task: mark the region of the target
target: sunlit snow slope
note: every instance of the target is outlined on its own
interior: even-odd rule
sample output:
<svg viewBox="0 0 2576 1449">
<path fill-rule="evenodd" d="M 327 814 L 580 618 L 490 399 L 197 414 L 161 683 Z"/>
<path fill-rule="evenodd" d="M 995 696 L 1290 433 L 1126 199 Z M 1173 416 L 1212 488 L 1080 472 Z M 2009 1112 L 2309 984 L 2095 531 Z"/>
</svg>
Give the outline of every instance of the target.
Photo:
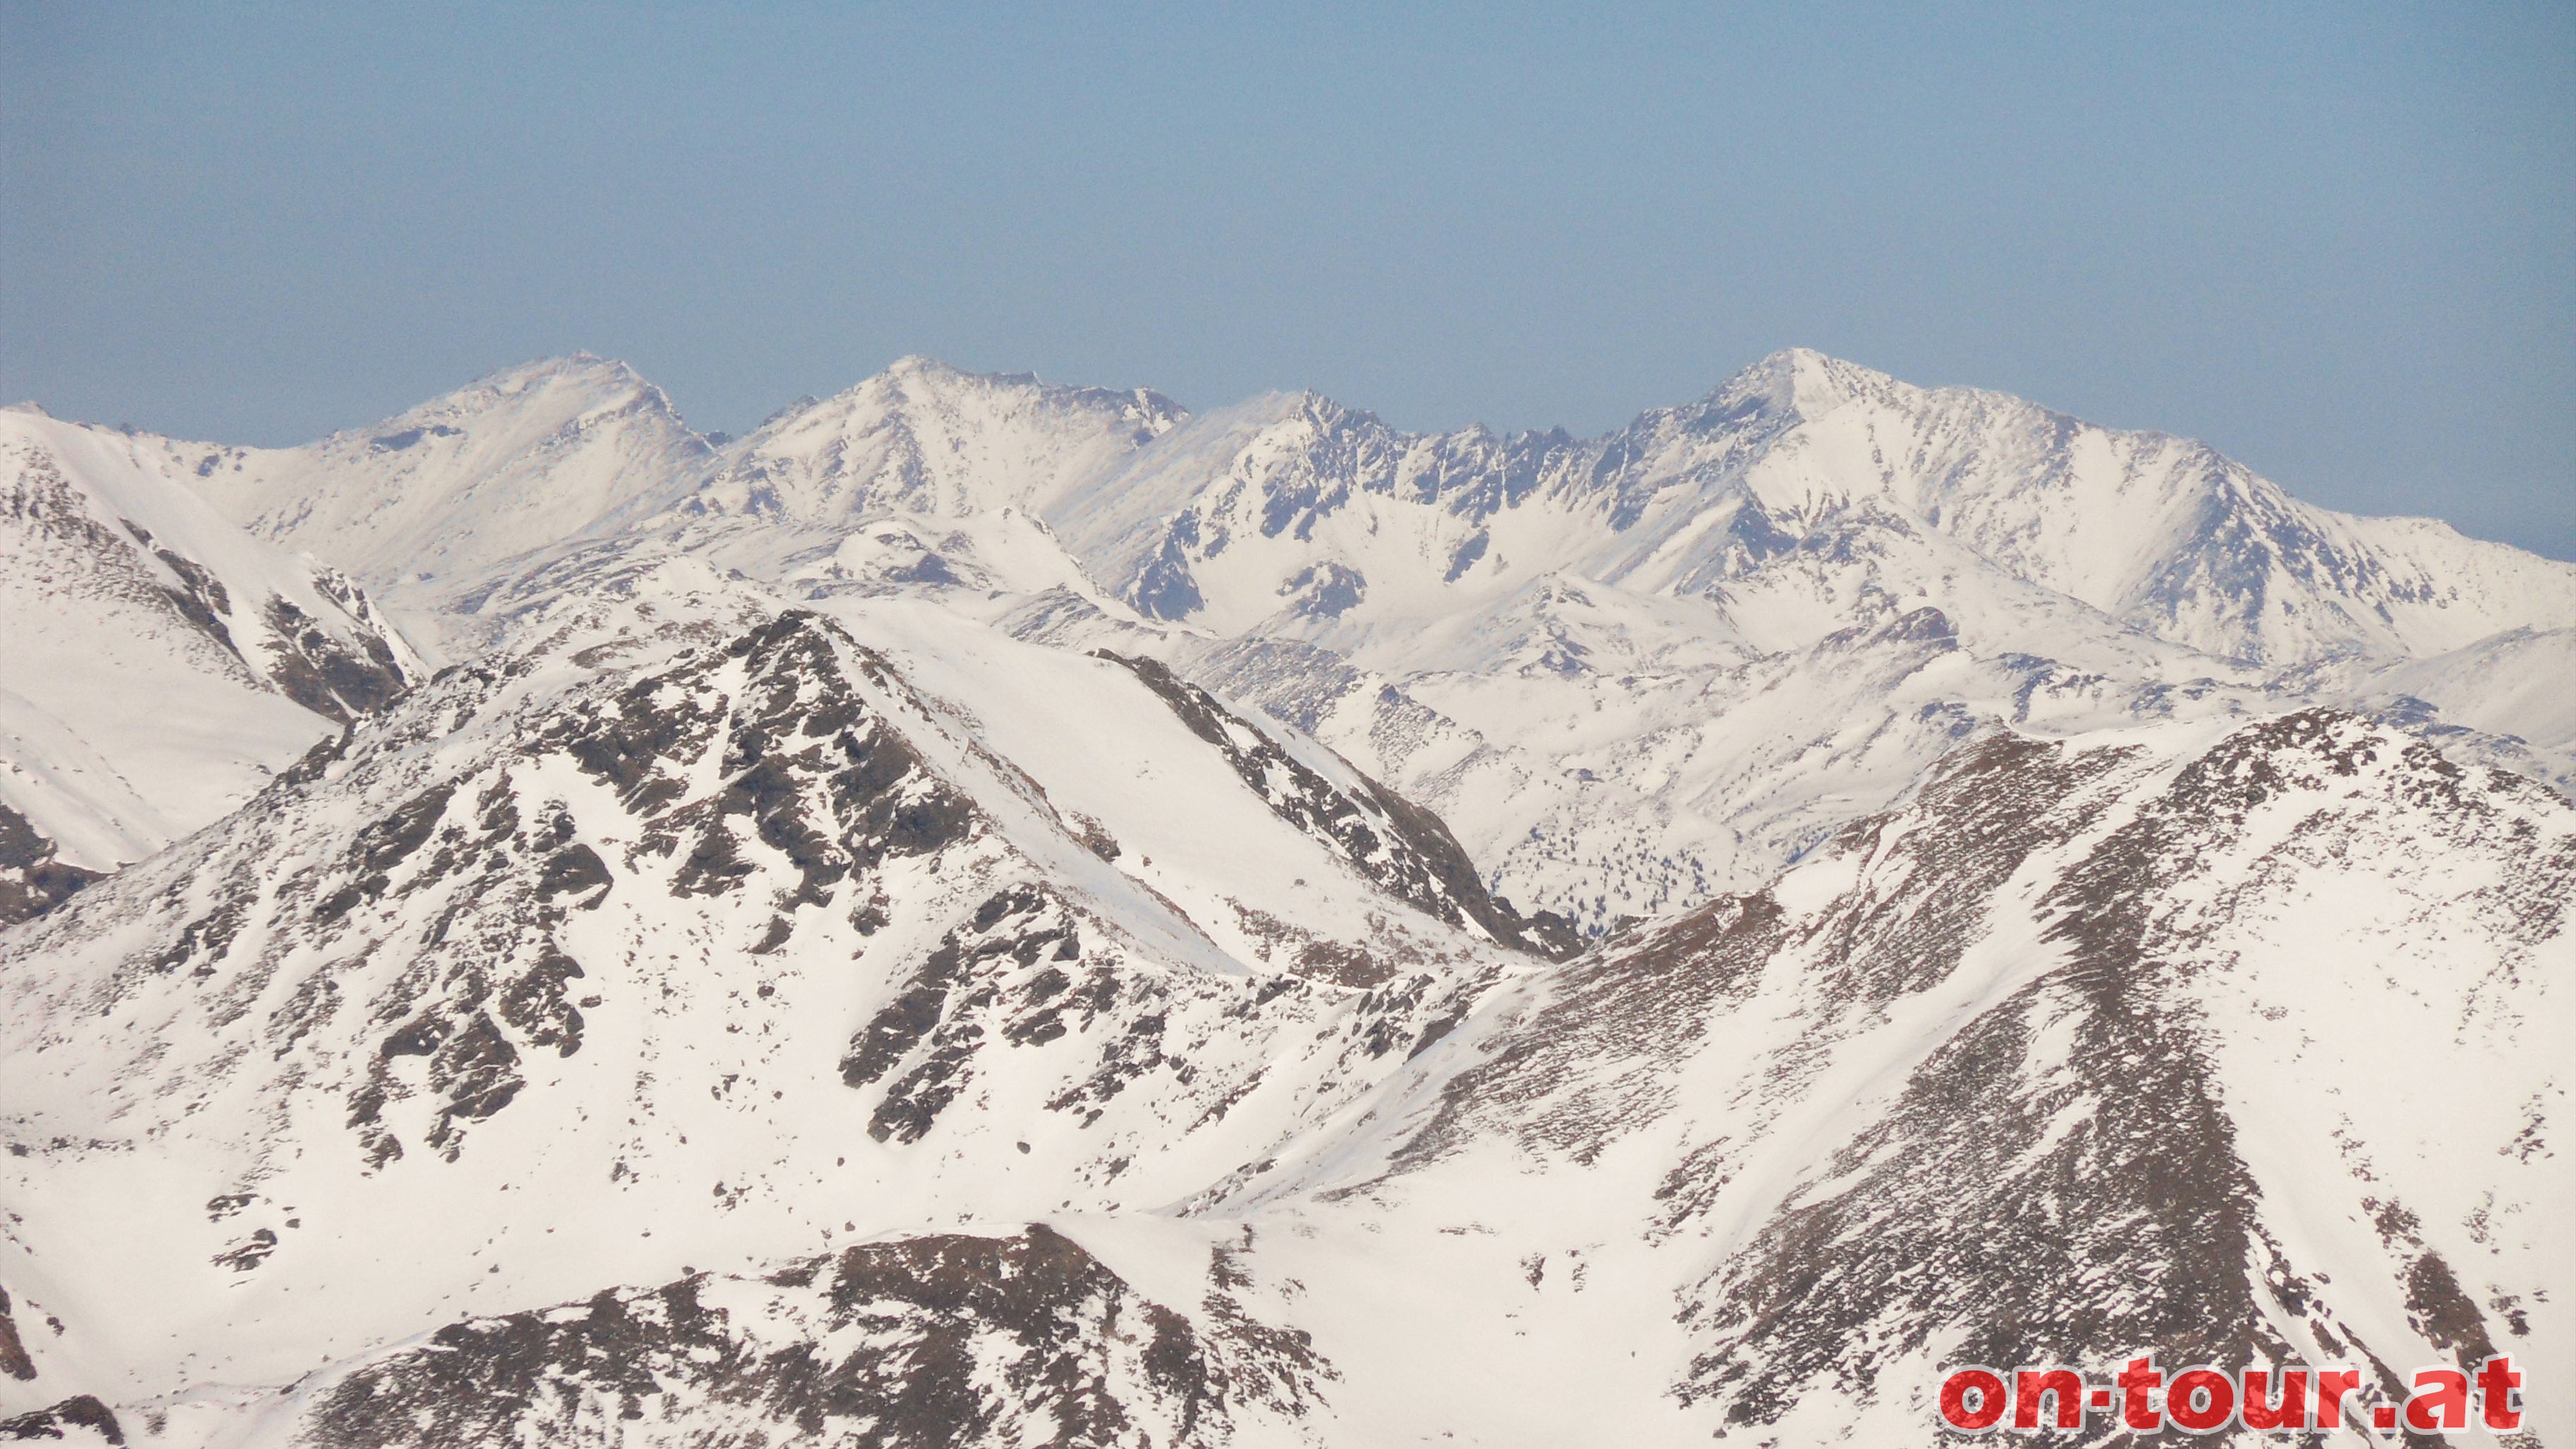
<svg viewBox="0 0 2576 1449">
<path fill-rule="evenodd" d="M 181 1446 L 854 1445 L 1933 1444 L 1939 1374 L 1958 1363 L 2362 1363 L 2383 1391 L 2416 1365 L 2512 1352 L 2532 1376 L 2530 1443 L 2576 1437 L 2557 1379 L 2576 1356 L 2576 1168 L 2557 1151 L 2576 1039 L 2576 564 L 2305 504 L 2203 446 L 1788 351 L 1607 436 L 1406 433 L 1310 394 L 1191 414 L 1159 395 L 972 374 L 916 358 L 732 440 L 697 435 L 631 370 L 589 356 L 532 363 L 306 449 L 233 450 L 0 413 L 0 608 L 16 639 L 0 687 L 0 1082 L 0 1435 Z"/>
<path fill-rule="evenodd" d="M 380 707 L 423 671 L 406 644 L 347 577 L 249 538 L 219 519 L 180 478 L 193 478 L 218 451 L 154 436 L 57 421 L 29 409 L 0 412 L 0 711 L 0 924 L 39 910 L 92 875 L 141 858 L 235 808 L 268 778 L 349 719 Z"/>
<path fill-rule="evenodd" d="M 197 485 L 221 513 L 256 534 L 323 559 L 398 597 L 579 532 L 608 514 L 696 480 L 715 450 L 686 426 L 662 392 L 621 364 L 583 355 L 514 367 L 383 422 L 295 449 L 211 449 Z"/>
<path fill-rule="evenodd" d="M 516 530 L 483 527 L 508 508 L 468 509 L 479 565 L 420 581 L 283 504 L 263 504 L 262 524 L 373 581 L 446 607 L 420 624 L 468 653 L 503 619 L 581 580 L 566 559 L 612 569 L 641 552 L 692 555 L 813 598 L 915 592 L 1043 643 L 1150 655 L 1308 731 L 1443 817 L 1503 892 L 1599 931 L 1757 883 L 1850 817 L 1884 803 L 1946 749 L 1996 723 L 2054 734 L 2173 718 L 2250 715 L 2303 699 L 2353 702 L 2457 731 L 2460 750 L 2566 778 L 2564 753 L 2454 688 L 2407 692 L 2373 675 L 2526 630 L 2576 627 L 2576 567 L 2461 537 L 2432 521 L 2358 519 L 2307 505 L 2200 444 L 2162 434 L 2109 431 L 1998 393 L 1917 387 L 1808 351 L 1783 351 L 1693 404 L 1648 412 L 1613 435 L 1404 434 L 1324 398 L 1280 395 L 1192 417 L 1160 396 L 975 375 L 912 358 L 827 401 L 800 400 L 747 437 L 701 457 L 676 443 L 639 464 L 617 430 L 556 430 L 537 403 L 580 378 L 612 378 L 676 430 L 657 394 L 612 365 L 577 359 L 510 372 L 365 433 L 400 441 L 431 416 L 531 418 L 405 445 L 475 450 L 473 466 L 387 465 L 347 435 L 308 457 L 313 496 L 424 519 L 472 480 L 620 477 L 619 503 L 586 503 Z"/>
</svg>

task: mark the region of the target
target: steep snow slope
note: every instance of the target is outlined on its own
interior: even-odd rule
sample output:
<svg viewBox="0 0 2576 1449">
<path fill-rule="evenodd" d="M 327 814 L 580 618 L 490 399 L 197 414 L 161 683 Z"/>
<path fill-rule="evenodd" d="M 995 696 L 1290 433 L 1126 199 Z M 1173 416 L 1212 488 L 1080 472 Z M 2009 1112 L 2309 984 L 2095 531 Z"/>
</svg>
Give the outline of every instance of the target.
<svg viewBox="0 0 2576 1449">
<path fill-rule="evenodd" d="M 1405 435 L 1321 397 L 1272 397 L 1202 416 L 1049 509 L 1050 518 L 1097 577 L 1152 613 L 1237 634 L 1275 611 L 1285 586 L 1309 571 L 1336 567 L 1354 581 L 1340 618 L 1398 629 L 1426 612 L 1456 614 L 1534 577 L 1563 570 L 1647 592 L 1713 597 L 1775 649 L 1862 621 L 1851 608 L 1941 607 L 1982 639 L 1977 596 L 1996 585 L 1902 550 L 1852 571 L 1827 609 L 1734 603 L 1854 559 L 1849 540 L 1930 530 L 2000 574 L 2197 653 L 2279 666 L 2352 651 L 2402 656 L 2444 651 L 2518 624 L 2554 628 L 2576 620 L 2576 567 L 2469 540 L 2424 520 L 2361 520 L 2304 505 L 2202 445 L 2158 434 L 2104 430 L 1999 393 L 1925 388 L 1796 349 L 1763 360 L 1688 407 L 1650 411 L 1613 435 L 1581 442 L 1560 433 Z"/>
<path fill-rule="evenodd" d="M 807 525 L 840 528 L 895 511 L 953 518 L 1003 507 L 1038 508 L 1155 439 L 1185 416 L 1175 403 L 1149 391 L 1120 392 L 1046 385 L 1027 375 L 970 375 L 930 359 L 910 357 L 828 401 L 800 400 L 729 450 L 721 472 L 687 504 L 692 512 L 759 515 Z"/>
<path fill-rule="evenodd" d="M 1921 391 L 1811 354 L 1785 354 L 1607 439 L 1406 436 L 1313 397 L 1186 417 L 1158 398 L 970 376 L 914 359 L 719 452 L 641 447 L 663 425 L 541 367 L 398 446 L 306 450 L 316 510 L 286 537 L 354 549 L 398 513 L 455 562 L 399 575 L 461 662 L 315 750 L 228 817 L 0 937 L 0 1430 L 179 1444 L 1056 1440 L 1070 1444 L 1928 1442 L 1938 1369 L 1965 1360 L 2359 1361 L 2390 1371 L 2507 1348 L 2533 1367 L 2571 1356 L 2569 1170 L 2549 1145 L 2575 1032 L 2576 807 L 2526 777 L 2565 780 L 2568 569 L 2417 526 L 2323 515 L 2190 443 L 2096 429 L 1993 394 Z M 102 600 L 228 619 L 288 560 L 207 520 L 113 507 L 206 466 L 188 446 L 73 429 L 23 537 L 90 541 Z M 0 828 L 30 901 L 61 886 L 60 863 Z M 253 693 L 280 667 L 262 645 L 235 650 Z M 2536 1400 L 2542 1440 L 2576 1427 Z"/>
<path fill-rule="evenodd" d="M 5 939 L 10 1065 L 40 1064 L 9 1126 L 10 1290 L 37 1377 L 0 1390 L 29 1405 L 85 1390 L 156 1443 L 503 1443 L 625 1424 L 636 1442 L 877 1425 L 883 1443 L 928 1444 L 1054 1424 L 1069 1443 L 1699 1443 L 1723 1427 L 1783 1445 L 1928 1441 L 1939 1367 L 1954 1362 L 2364 1362 L 2399 1370 L 2506 1348 L 2536 1366 L 2567 1357 L 2571 1170 L 2545 1146 L 2564 1105 L 2576 808 L 2514 775 L 2466 773 L 2405 733 L 2332 712 L 2126 732 L 2082 745 L 1992 735 L 1770 886 L 1554 969 L 1474 954 L 1371 990 L 1168 955 L 1187 932 L 1134 896 L 1062 873 L 1031 789 L 951 736 L 957 716 L 819 620 L 787 618 L 693 651 L 676 636 L 591 679 L 556 661 L 426 690 L 168 868 L 148 863 Z M 2533 1394 L 2541 1441 L 2576 1427 Z"/>
<path fill-rule="evenodd" d="M 2101 1378 L 2150 1348 L 2169 1364 L 2361 1363 L 2386 1390 L 2415 1366 L 2509 1352 L 2538 1372 L 2575 1354 L 2576 1168 L 2547 1145 L 2564 1113 L 2576 1026 L 2576 809 L 2515 775 L 2464 771 L 2407 734 L 2322 710 L 2237 728 L 2167 727 L 2072 745 L 1999 735 L 1957 753 L 1895 810 L 1859 821 L 1782 879 L 1506 991 L 1390 1088 L 1376 1119 L 1220 1186 L 1188 1211 L 1260 1227 L 1246 1269 L 1306 1283 L 1314 1306 L 1294 1319 L 1346 1373 L 1338 1408 L 1387 1443 L 1446 1433 L 1481 1444 L 1701 1442 L 1717 1429 L 1779 1445 L 1936 1442 L 1932 1398 L 1945 1365 L 2073 1363 Z M 2529 1397 L 2539 1442 L 2576 1432 L 2563 1396 Z M 2115 1439 L 2100 1416 L 2074 1443 Z"/>
<path fill-rule="evenodd" d="M 2576 569 L 2405 521 L 2357 520 L 2309 508 L 2196 443 L 2101 429 L 1995 393 L 1920 389 L 1810 352 L 1769 357 L 1690 406 L 1649 412 L 1613 436 L 1404 435 L 1320 397 L 1273 397 L 1191 419 L 1161 397 L 972 375 L 912 358 L 828 401 L 798 403 L 711 462 L 705 482 L 658 482 L 580 530 L 517 534 L 524 551 L 425 588 L 451 611 L 421 622 L 458 655 L 489 646 L 507 619 L 636 554 L 692 555 L 818 600 L 912 594 L 1055 645 L 1153 656 L 1310 732 L 1446 819 L 1498 889 L 1597 931 L 1754 884 L 1856 813 L 1877 807 L 1959 738 L 1994 722 L 2047 731 L 2266 711 L 2291 698 L 2351 699 L 2360 676 L 2511 628 L 2576 621 Z M 2564 779 L 2565 770 L 2463 714 L 2462 752 Z"/>
<path fill-rule="evenodd" d="M 475 1310 L 510 1310 L 722 1265 L 761 1272 L 887 1234 L 995 1222 L 1169 1200 L 1270 1153 L 1460 1019 L 1476 995 L 1540 962 L 1494 941 L 1510 924 L 1433 823 L 1400 819 L 1400 802 L 1343 793 L 1349 768 L 1107 661 L 1058 656 L 936 622 L 910 632 L 908 654 L 987 681 L 968 703 L 922 691 L 907 668 L 815 614 L 783 613 L 704 570 L 673 565 L 533 622 L 531 652 L 449 672 L 301 765 L 233 818 L 0 939 L 10 1256 L 0 1286 L 68 1327 L 35 1347 L 33 1387 L 0 1387 L 26 1405 L 78 1387 L 128 1404 L 206 1384 L 282 1381 Z M 1004 689 L 1044 689 L 1057 705 L 1050 734 L 983 725 Z M 1218 1338 L 1238 1331 L 1203 1281 L 1170 1307 Z"/>
<path fill-rule="evenodd" d="M 405 643 L 347 578 L 249 539 L 220 519 L 179 480 L 197 464 L 192 444 L 53 420 L 35 411 L 0 411 L 0 632 L 0 835 L 1 921 L 15 920 L 90 874 L 145 856 L 230 810 L 339 723 L 381 706 L 422 671 Z M 30 891 L 31 873 L 52 872 L 56 885 Z"/>
<path fill-rule="evenodd" d="M 2454 651 L 2383 668 L 2366 676 L 2350 689 L 2353 695 L 2383 709 L 2406 711 L 2412 704 L 2430 705 L 2441 723 L 2520 740 L 2537 752 L 2564 786 L 2576 784 L 2576 677 L 2576 630 L 2516 629 Z"/>
<path fill-rule="evenodd" d="M 715 448 L 688 428 L 663 393 L 623 364 L 582 354 L 508 368 L 391 419 L 298 448 L 275 450 L 204 447 L 190 470 L 190 478 L 222 514 L 261 537 L 316 556 L 406 603 L 453 577 L 579 533 L 608 514 L 693 484 L 712 466 Z"/>
</svg>

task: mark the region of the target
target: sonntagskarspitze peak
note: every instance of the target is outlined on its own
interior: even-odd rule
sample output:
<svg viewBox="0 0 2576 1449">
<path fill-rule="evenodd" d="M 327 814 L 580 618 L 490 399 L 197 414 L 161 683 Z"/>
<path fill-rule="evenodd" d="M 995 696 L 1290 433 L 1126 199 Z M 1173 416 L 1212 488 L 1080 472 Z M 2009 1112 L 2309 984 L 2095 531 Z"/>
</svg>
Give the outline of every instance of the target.
<svg viewBox="0 0 2576 1449">
<path fill-rule="evenodd" d="M 1192 412 L 1160 394 L 967 373 L 920 357 L 721 440 L 625 365 L 585 355 L 512 367 L 383 422 L 287 450 L 195 443 L 9 411 L 0 429 L 0 1071 L 0 1434 L 162 1445 L 844 1444 L 1935 1443 L 1942 1375 L 1961 1365 L 2351 1365 L 2397 1399 L 2417 1365 L 2523 1362 L 2532 1442 L 2576 1435 L 2541 1376 L 2576 1355 L 2576 1162 L 2557 1148 L 2576 1039 L 2576 568 L 2416 521 L 2321 510 L 2187 437 L 2105 429 L 1996 392 L 1922 387 L 1794 349 L 1604 435 L 1409 432 L 1313 393 Z M 2123 1442 L 2106 1413 L 2066 1442 Z"/>
</svg>

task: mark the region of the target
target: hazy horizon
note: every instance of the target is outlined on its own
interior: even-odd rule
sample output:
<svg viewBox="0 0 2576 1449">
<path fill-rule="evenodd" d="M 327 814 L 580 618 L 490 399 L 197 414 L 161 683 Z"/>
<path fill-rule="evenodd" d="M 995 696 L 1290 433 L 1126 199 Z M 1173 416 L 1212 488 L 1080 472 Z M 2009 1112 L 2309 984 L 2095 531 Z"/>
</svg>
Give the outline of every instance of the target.
<svg viewBox="0 0 2576 1449">
<path fill-rule="evenodd" d="M 1296 23 L 1190 13 L 773 8 L 742 16 L 682 7 L 221 15 L 0 1 L 0 399 L 33 398 L 59 414 L 226 442 L 288 444 L 376 421 L 506 365 L 584 350 L 633 364 L 704 430 L 740 433 L 797 395 L 835 393 L 907 353 L 1082 385 L 1157 388 L 1198 409 L 1308 387 L 1409 430 L 1564 428 L 1589 436 L 1694 396 L 1778 347 L 1809 346 L 1920 385 L 1990 387 L 2108 426 L 2198 437 L 2314 503 L 2358 513 L 2427 515 L 2563 559 L 2576 553 L 2576 15 L 2552 6 L 2063 13 L 2039 7 L 1804 12 L 1336 10 Z"/>
</svg>

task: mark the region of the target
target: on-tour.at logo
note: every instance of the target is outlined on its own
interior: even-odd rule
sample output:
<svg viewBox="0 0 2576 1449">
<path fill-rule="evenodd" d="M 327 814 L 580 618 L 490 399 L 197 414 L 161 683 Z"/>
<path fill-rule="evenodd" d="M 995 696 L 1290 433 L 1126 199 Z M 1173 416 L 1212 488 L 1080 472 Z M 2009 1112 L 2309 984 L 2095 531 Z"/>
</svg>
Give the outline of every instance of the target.
<svg viewBox="0 0 2576 1449">
<path fill-rule="evenodd" d="M 2183 1369 L 2167 1380 L 2150 1354 L 2132 1359 L 2109 1384 L 2088 1382 L 2079 1369 L 2061 1366 L 2019 1368 L 2009 1373 L 1977 1366 L 1956 1368 L 1943 1381 L 1938 1404 L 1939 1417 L 1952 1430 L 1974 1434 L 2000 1429 L 2024 1432 L 2087 1428 L 2089 1415 L 2116 1415 L 2119 1426 L 2135 1431 L 2210 1434 L 2236 1428 L 2287 1433 L 2355 1428 L 2391 1437 L 2403 1430 L 2433 1431 L 2470 1428 L 2473 1410 L 2481 1427 L 2504 1432 L 2521 1428 L 2520 1375 L 2508 1354 L 2489 1357 L 2472 1373 L 2446 1364 L 2417 1369 L 2401 1405 L 2359 1368 L 2348 1366 L 2243 1369 L 2235 1379 L 2213 1365 Z"/>
</svg>

